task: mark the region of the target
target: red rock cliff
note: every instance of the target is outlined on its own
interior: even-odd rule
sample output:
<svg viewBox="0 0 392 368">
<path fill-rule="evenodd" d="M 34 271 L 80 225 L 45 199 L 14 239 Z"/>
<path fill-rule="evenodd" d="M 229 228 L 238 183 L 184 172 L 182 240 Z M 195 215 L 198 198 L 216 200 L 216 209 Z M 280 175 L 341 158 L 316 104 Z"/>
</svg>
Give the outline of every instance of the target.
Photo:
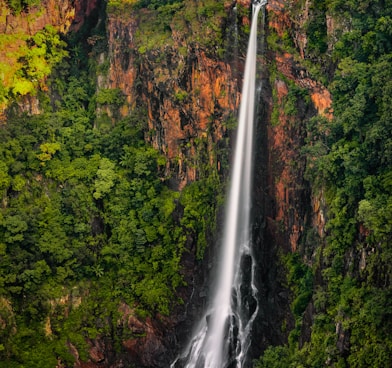
<svg viewBox="0 0 392 368">
<path fill-rule="evenodd" d="M 148 113 L 148 127 L 150 131 L 149 139 L 155 147 L 161 150 L 169 160 L 168 169 L 174 173 L 177 180 L 177 186 L 180 190 L 187 182 L 194 181 L 198 176 L 197 157 L 199 153 L 196 141 L 204 140 L 206 144 L 202 149 L 212 153 L 214 144 L 222 139 L 226 132 L 224 124 L 237 110 L 240 98 L 237 76 L 233 71 L 233 61 L 225 62 L 211 57 L 211 53 L 196 42 L 190 44 L 184 41 L 184 36 L 173 28 L 170 44 L 160 49 L 140 53 L 135 42 L 135 34 L 139 28 L 137 14 L 124 15 L 110 15 L 108 21 L 109 54 L 110 66 L 108 77 L 104 84 L 107 88 L 120 88 L 126 97 L 127 105 L 123 107 L 122 114 L 126 115 L 137 104 L 146 104 Z M 219 168 L 220 162 L 211 155 L 209 162 Z M 227 1 L 225 5 L 227 9 L 234 6 Z"/>
<path fill-rule="evenodd" d="M 134 106 L 144 104 L 147 108 L 148 116 L 149 140 L 169 158 L 168 170 L 174 173 L 177 180 L 177 188 L 181 189 L 186 183 L 197 179 L 199 168 L 197 164 L 198 147 L 196 142 L 203 140 L 207 143 L 202 148 L 211 151 L 210 164 L 219 166 L 219 160 L 213 155 L 215 143 L 221 141 L 226 135 L 225 120 L 236 113 L 240 100 L 240 91 L 238 87 L 241 83 L 235 72 L 235 65 L 212 57 L 208 50 L 195 43 L 191 45 L 185 43 L 181 34 L 173 32 L 171 36 L 172 42 L 160 51 L 141 51 L 135 41 L 139 27 L 137 15 L 131 13 L 126 15 L 110 15 L 108 21 L 109 51 L 107 57 L 110 61 L 109 75 L 102 82 L 102 88 L 120 88 L 126 97 L 127 102 L 120 112 L 126 116 Z M 295 53 L 291 54 L 284 50 L 273 50 L 266 45 L 265 85 L 262 99 L 265 112 L 259 130 L 264 131 L 265 155 L 261 157 L 265 187 L 260 189 L 266 222 L 266 238 L 287 251 L 297 249 L 307 227 L 314 227 L 322 237 L 325 223 L 322 198 L 314 198 L 304 177 L 305 163 L 300 153 L 306 136 L 306 120 L 318 114 L 330 119 L 332 115 L 330 92 L 315 80 L 301 62 L 306 56 L 306 36 L 301 29 L 301 23 L 306 22 L 306 2 L 301 21 L 291 19 L 286 1 L 270 0 L 267 6 L 267 19 L 266 32 L 275 31 L 279 36 L 289 31 L 294 35 Z M 285 112 L 285 104 L 293 85 L 299 89 L 307 91 L 308 101 L 301 97 L 296 100 L 296 113 Z M 150 350 L 146 341 L 139 345 L 131 342 L 127 345 L 136 355 Z M 145 325 L 145 330 L 153 340 L 161 333 L 157 330 L 151 334 L 151 328 Z M 269 75 L 269 65 L 275 65 L 277 73 Z M 237 2 L 250 8 L 250 0 Z M 250 19 L 245 17 L 241 21 L 246 25 Z M 272 115 L 278 118 L 272 124 Z M 265 63 L 264 59 L 260 58 L 260 63 Z M 235 5 L 235 1 L 227 7 Z"/>
<path fill-rule="evenodd" d="M 307 19 L 308 13 L 306 1 L 301 12 L 301 19 L 290 19 L 290 7 L 298 5 L 279 0 L 270 0 L 267 5 L 269 28 L 277 33 L 281 38 L 286 33 L 292 34 L 296 49 L 296 54 L 290 54 L 283 49 L 279 51 L 268 51 L 268 62 L 275 65 L 277 72 L 272 80 L 270 80 L 272 92 L 276 99 L 270 100 L 271 108 L 275 109 L 277 121 L 267 127 L 268 141 L 268 191 L 273 203 L 267 211 L 270 236 L 282 247 L 294 250 L 298 247 L 299 241 L 304 232 L 305 226 L 315 226 L 320 236 L 323 236 L 325 221 L 323 214 L 322 197 L 313 198 L 304 178 L 305 162 L 300 153 L 306 134 L 306 121 L 311 117 L 318 114 L 328 119 L 332 118 L 331 106 L 332 102 L 330 93 L 325 87 L 311 77 L 309 72 L 300 63 L 305 58 L 306 36 L 301 27 Z M 291 82 L 297 87 L 306 90 L 310 98 L 308 104 L 298 98 L 295 113 L 287 113 L 284 108 L 285 102 L 288 97 Z M 312 210 L 306 209 L 311 204 Z"/>
<path fill-rule="evenodd" d="M 232 62 L 225 62 L 211 58 L 207 51 L 196 44 L 192 46 L 184 42 L 184 36 L 174 31 L 171 36 L 173 42 L 163 50 L 140 54 L 135 43 L 135 35 L 139 28 L 137 15 L 130 13 L 126 15 L 110 15 L 107 24 L 109 43 L 108 58 L 110 62 L 109 74 L 103 85 L 108 88 L 120 88 L 126 96 L 127 104 L 121 111 L 124 116 L 137 104 L 146 104 L 148 113 L 149 138 L 155 147 L 161 150 L 169 159 L 168 169 L 176 174 L 178 188 L 182 188 L 187 182 L 195 180 L 198 176 L 197 156 L 198 152 L 196 141 L 201 139 L 207 142 L 203 149 L 213 152 L 214 143 L 218 142 L 227 134 L 223 122 L 231 116 L 235 116 L 240 100 L 239 82 Z M 269 212 L 269 221 L 272 229 L 282 225 L 286 227 L 285 244 L 290 244 L 291 249 L 295 249 L 303 229 L 304 214 L 301 209 L 304 184 L 303 174 L 304 164 L 299 155 L 300 148 L 306 135 L 304 121 L 316 113 L 331 118 L 331 98 L 328 90 L 311 78 L 309 73 L 299 62 L 305 57 L 306 37 L 301 27 L 306 21 L 308 12 L 306 2 L 300 20 L 290 18 L 289 6 L 294 5 L 280 0 L 270 0 L 267 5 L 268 28 L 275 30 L 280 36 L 289 31 L 293 34 L 297 52 L 294 56 L 284 51 L 267 52 L 267 58 L 275 64 L 279 73 L 275 80 L 271 82 L 271 87 L 277 97 L 277 101 L 265 100 L 268 105 L 282 106 L 288 92 L 287 81 L 292 81 L 295 85 L 308 91 L 311 100 L 310 107 L 298 106 L 298 116 L 287 116 L 282 107 L 278 107 L 279 113 L 278 124 L 268 126 L 268 152 L 272 152 L 268 161 L 269 193 L 274 202 L 274 209 Z M 320 203 L 314 199 L 315 219 L 322 219 Z M 251 2 L 247 0 L 242 0 L 237 3 L 249 7 Z M 211 155 L 211 164 L 219 166 L 219 161 Z M 226 4 L 226 9 L 235 5 L 236 1 Z M 246 23 L 250 20 L 245 17 L 241 22 Z M 323 225 L 317 224 L 321 234 Z M 180 48 L 185 48 L 187 52 L 179 52 Z M 273 229 L 274 237 L 278 235 Z"/>
</svg>

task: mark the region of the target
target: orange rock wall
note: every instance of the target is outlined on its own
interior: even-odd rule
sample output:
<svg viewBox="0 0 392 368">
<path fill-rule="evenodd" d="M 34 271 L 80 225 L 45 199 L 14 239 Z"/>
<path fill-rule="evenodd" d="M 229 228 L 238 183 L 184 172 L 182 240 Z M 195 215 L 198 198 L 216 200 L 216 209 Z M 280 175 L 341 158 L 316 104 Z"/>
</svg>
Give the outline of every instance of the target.
<svg viewBox="0 0 392 368">
<path fill-rule="evenodd" d="M 202 140 L 206 142 L 202 149 L 213 152 L 215 143 L 220 141 L 227 133 L 223 123 L 231 115 L 235 116 L 240 102 L 240 90 L 241 80 L 237 80 L 231 63 L 211 59 L 203 49 L 183 44 L 181 35 L 173 32 L 172 36 L 173 44 L 165 48 L 163 58 L 157 51 L 140 55 L 135 44 L 135 34 L 138 29 L 138 19 L 131 15 L 111 16 L 108 20 L 109 52 L 110 67 L 108 76 L 103 85 L 107 88 L 120 88 L 126 97 L 127 104 L 120 110 L 123 115 L 128 115 L 134 106 L 147 105 L 149 136 L 145 137 L 168 158 L 167 171 L 172 173 L 176 180 L 175 188 L 181 189 L 189 182 L 197 179 L 199 172 L 197 157 L 200 152 L 196 142 Z M 281 36 L 288 32 L 293 38 L 297 53 L 269 51 L 266 44 L 268 62 L 275 64 L 278 72 L 284 77 L 270 82 L 272 90 L 276 92 L 278 105 L 282 106 L 289 89 L 286 81 L 290 80 L 297 86 L 307 90 L 311 101 L 311 106 L 302 111 L 300 105 L 298 116 L 286 116 L 283 108 L 279 108 L 279 123 L 273 127 L 267 120 L 268 169 L 267 178 L 269 195 L 275 204 L 267 210 L 269 227 L 272 235 L 284 247 L 295 250 L 304 231 L 305 222 L 317 224 L 318 234 L 323 235 L 324 219 L 320 199 L 312 198 L 304 178 L 305 163 L 300 153 L 306 134 L 306 119 L 318 114 L 330 120 L 333 116 L 331 95 L 325 87 L 313 79 L 300 61 L 305 58 L 307 40 L 303 27 L 309 17 L 309 2 L 270 0 L 266 6 L 267 22 L 266 31 L 273 29 Z M 316 212 L 312 216 L 314 220 L 305 219 L 304 199 L 310 201 Z M 250 8 L 251 0 L 242 0 L 224 3 L 229 7 L 239 3 Z M 303 8 L 298 14 L 298 19 L 292 19 L 292 7 L 302 4 Z M 211 153 L 210 164 L 220 168 L 220 161 Z M 178 53 L 178 48 L 187 47 L 186 55 Z M 272 111 L 272 99 L 263 101 Z M 243 18 L 242 23 L 250 22 L 248 18 Z"/>
<path fill-rule="evenodd" d="M 270 82 L 277 100 L 271 103 L 275 103 L 278 110 L 278 123 L 273 126 L 269 124 L 267 129 L 268 141 L 268 192 L 274 204 L 267 211 L 268 215 L 267 219 L 269 235 L 282 247 L 288 250 L 296 250 L 306 227 L 313 226 L 323 238 L 325 224 L 323 199 L 320 195 L 314 197 L 304 177 L 306 162 L 300 153 L 306 136 L 306 122 L 310 117 L 318 114 L 330 120 L 333 116 L 331 95 L 325 87 L 310 77 L 310 73 L 301 64 L 301 60 L 305 58 L 306 42 L 306 35 L 301 27 L 306 21 L 309 14 L 309 2 L 305 0 L 298 19 L 292 19 L 289 7 L 298 6 L 299 1 L 289 3 L 281 0 L 270 0 L 267 5 L 269 28 L 275 30 L 278 35 L 282 36 L 286 33 L 294 36 L 293 40 L 297 50 L 295 55 L 282 51 L 269 52 L 268 57 L 271 63 L 275 65 L 278 72 L 282 77 Z M 289 92 L 288 79 L 297 86 L 307 90 L 311 101 L 311 106 L 299 104 L 296 116 L 286 115 L 283 107 L 285 98 Z"/>
<path fill-rule="evenodd" d="M 135 106 L 145 105 L 147 109 L 149 134 L 147 139 L 168 158 L 167 170 L 174 174 L 177 181 L 176 188 L 181 189 L 189 182 L 197 179 L 199 170 L 197 163 L 198 149 L 196 142 L 202 140 L 206 142 L 208 152 L 214 152 L 213 143 L 220 141 L 226 132 L 223 122 L 236 112 L 240 99 L 239 84 L 233 73 L 231 64 L 211 59 L 205 50 L 198 47 L 184 44 L 181 40 L 181 36 L 173 32 L 172 37 L 173 45 L 159 51 L 148 51 L 140 56 L 134 41 L 138 27 L 137 19 L 130 15 L 126 17 L 110 16 L 108 22 L 109 50 L 110 69 L 108 77 L 104 84 L 106 88 L 120 88 L 126 98 L 126 105 L 120 110 L 123 115 L 129 114 Z M 220 163 L 211 156 L 211 164 L 220 167 Z M 179 47 L 186 48 L 186 54 L 179 53 Z"/>
</svg>

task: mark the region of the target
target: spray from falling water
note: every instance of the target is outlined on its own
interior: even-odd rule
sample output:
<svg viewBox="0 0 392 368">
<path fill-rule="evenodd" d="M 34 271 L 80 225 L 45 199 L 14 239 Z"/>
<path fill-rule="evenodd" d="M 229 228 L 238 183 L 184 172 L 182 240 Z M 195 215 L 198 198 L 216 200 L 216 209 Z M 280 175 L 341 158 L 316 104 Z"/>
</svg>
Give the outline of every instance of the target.
<svg viewBox="0 0 392 368">
<path fill-rule="evenodd" d="M 201 368 L 217 368 L 234 367 L 241 368 L 245 364 L 250 343 L 250 335 L 252 324 L 258 312 L 257 295 L 257 290 L 254 284 L 255 265 L 251 248 L 250 229 L 250 218 L 251 198 L 253 133 L 255 102 L 255 84 L 257 45 L 257 19 L 260 9 L 266 4 L 266 0 L 253 1 L 253 15 L 245 68 L 236 145 L 230 191 L 228 201 L 221 254 L 219 258 L 221 262 L 218 270 L 216 287 L 210 308 L 201 320 L 191 341 L 183 354 L 170 367 Z"/>
</svg>

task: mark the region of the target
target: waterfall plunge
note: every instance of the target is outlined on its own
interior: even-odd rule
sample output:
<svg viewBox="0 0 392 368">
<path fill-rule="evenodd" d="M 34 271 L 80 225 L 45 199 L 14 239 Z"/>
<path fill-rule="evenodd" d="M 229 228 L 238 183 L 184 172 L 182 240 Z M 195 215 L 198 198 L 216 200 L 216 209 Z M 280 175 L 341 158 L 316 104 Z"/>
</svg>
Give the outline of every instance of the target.
<svg viewBox="0 0 392 368">
<path fill-rule="evenodd" d="M 246 60 L 238 127 L 237 138 L 228 204 L 226 211 L 226 217 L 222 247 L 216 285 L 211 305 L 209 309 L 202 319 L 190 343 L 182 356 L 173 363 L 171 367 L 177 367 L 179 363 L 186 368 L 208 368 L 243 367 L 246 360 L 247 351 L 250 345 L 250 334 L 253 321 L 258 312 L 257 291 L 253 281 L 255 264 L 251 249 L 250 222 L 252 167 L 253 132 L 255 103 L 255 86 L 257 43 L 257 19 L 260 9 L 268 2 L 265 0 L 254 1 L 252 23 Z"/>
</svg>

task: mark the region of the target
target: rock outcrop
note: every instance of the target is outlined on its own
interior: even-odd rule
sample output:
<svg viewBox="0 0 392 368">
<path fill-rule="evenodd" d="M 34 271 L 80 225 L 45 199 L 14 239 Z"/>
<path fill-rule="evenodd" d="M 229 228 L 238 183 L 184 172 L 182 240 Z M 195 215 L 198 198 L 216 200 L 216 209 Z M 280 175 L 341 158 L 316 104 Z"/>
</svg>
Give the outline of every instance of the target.
<svg viewBox="0 0 392 368">
<path fill-rule="evenodd" d="M 239 81 L 235 73 L 236 65 L 211 58 L 202 47 L 185 45 L 180 34 L 172 33 L 173 45 L 157 50 L 140 54 L 135 43 L 135 35 L 138 30 L 137 15 L 110 15 L 107 26 L 109 43 L 108 58 L 110 62 L 109 74 L 104 85 L 109 88 L 119 88 L 126 97 L 127 104 L 121 110 L 125 116 L 135 105 L 146 104 L 148 113 L 149 140 L 168 157 L 168 170 L 174 173 L 177 189 L 198 178 L 197 154 L 198 148 L 195 142 L 204 138 L 207 143 L 202 148 L 212 152 L 214 145 L 226 135 L 225 121 L 236 115 L 240 99 Z M 305 58 L 306 36 L 301 29 L 301 23 L 307 22 L 307 1 L 299 25 L 291 19 L 285 2 L 274 0 L 267 3 L 268 26 L 280 35 L 293 30 L 298 53 L 294 55 L 284 52 L 268 52 L 267 59 L 274 63 L 283 80 L 278 78 L 272 82 L 271 89 L 276 91 L 278 101 L 272 101 L 271 96 L 265 96 L 262 104 L 282 106 L 288 92 L 287 79 L 308 92 L 312 103 L 298 102 L 298 114 L 289 116 L 279 107 L 279 123 L 268 128 L 268 149 L 270 153 L 268 167 L 268 187 L 274 202 L 273 214 L 268 216 L 271 229 L 285 224 L 285 234 L 289 237 L 283 241 L 295 250 L 304 228 L 305 214 L 303 206 L 305 196 L 311 202 L 309 190 L 303 178 L 305 164 L 299 153 L 306 136 L 305 121 L 316 114 L 332 118 L 330 91 L 310 77 L 310 73 L 295 58 Z M 219 166 L 219 160 L 211 156 L 211 164 Z M 279 231 L 273 229 L 273 238 L 280 238 Z M 241 5 L 250 7 L 250 1 L 239 1 Z M 313 207 L 321 210 L 320 204 L 314 199 Z M 316 218 L 321 219 L 323 215 L 315 213 Z M 186 46 L 186 53 L 178 52 Z M 323 225 L 319 225 L 321 234 Z"/>
<path fill-rule="evenodd" d="M 278 122 L 268 126 L 268 150 L 269 155 L 268 168 L 269 175 L 268 186 L 273 203 L 274 209 L 268 219 L 272 231 L 271 239 L 281 239 L 280 245 L 284 248 L 290 247 L 293 251 L 297 249 L 298 244 L 306 226 L 317 226 L 319 235 L 323 235 L 324 223 L 322 197 L 313 198 L 310 189 L 304 178 L 305 164 L 304 158 L 300 153 L 306 137 L 306 122 L 313 116 L 320 115 L 328 119 L 332 118 L 332 99 L 328 90 L 310 77 L 310 73 L 300 64 L 300 60 L 305 58 L 306 41 L 306 34 L 302 31 L 300 26 L 306 21 L 308 14 L 308 2 L 305 2 L 300 22 L 295 22 L 290 18 L 288 6 L 284 1 L 268 1 L 267 10 L 271 13 L 269 27 L 282 37 L 285 32 L 292 32 L 294 35 L 293 39 L 297 47 L 297 54 L 293 55 L 284 51 L 278 51 L 270 52 L 268 59 L 275 64 L 279 74 L 272 82 L 271 88 L 275 91 L 276 99 L 272 102 L 278 111 Z M 296 86 L 306 91 L 310 98 L 310 103 L 301 98 L 297 99 L 295 108 L 297 112 L 285 112 L 284 106 L 289 90 L 288 82 L 292 82 Z"/>
<path fill-rule="evenodd" d="M 201 47 L 196 43 L 188 44 L 184 42 L 183 36 L 174 30 L 171 36 L 171 45 L 149 51 L 138 50 L 135 40 L 138 29 L 138 15 L 130 13 L 126 15 L 110 15 L 107 26 L 109 45 L 108 58 L 110 62 L 109 74 L 104 85 L 108 88 L 119 88 L 126 97 L 126 104 L 121 111 L 123 115 L 128 114 L 135 105 L 146 105 L 148 118 L 149 141 L 169 159 L 167 169 L 174 173 L 176 180 L 175 188 L 182 189 L 186 183 L 197 180 L 198 172 L 196 158 L 198 154 L 196 140 L 206 140 L 206 146 L 202 148 L 212 153 L 215 145 L 226 134 L 225 121 L 229 120 L 238 107 L 240 96 L 237 77 L 233 71 L 234 63 L 214 59 Z M 210 157 L 211 164 L 219 166 L 219 160 Z"/>
</svg>

